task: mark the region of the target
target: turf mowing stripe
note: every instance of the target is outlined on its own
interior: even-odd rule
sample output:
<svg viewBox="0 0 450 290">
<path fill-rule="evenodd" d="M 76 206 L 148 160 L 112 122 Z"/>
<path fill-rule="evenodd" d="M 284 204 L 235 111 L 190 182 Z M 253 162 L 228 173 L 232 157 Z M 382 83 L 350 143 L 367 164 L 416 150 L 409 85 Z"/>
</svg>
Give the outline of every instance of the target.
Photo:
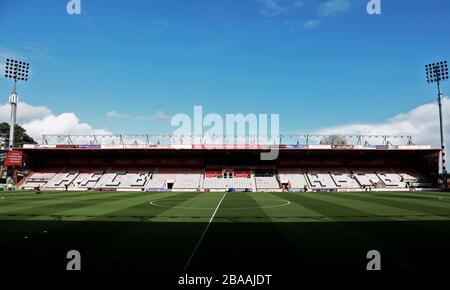
<svg viewBox="0 0 450 290">
<path fill-rule="evenodd" d="M 372 215 L 394 219 L 400 218 L 401 219 L 408 216 L 421 216 L 428 215 L 420 211 L 410 210 L 399 207 L 393 205 L 388 203 L 384 204 L 380 204 L 375 202 L 371 199 L 369 200 L 367 196 L 349 196 L 344 194 L 338 193 L 317 193 L 317 197 L 322 199 L 342 205 L 347 206 L 367 212 Z"/>
<path fill-rule="evenodd" d="M 123 209 L 131 207 L 137 205 L 150 202 L 148 201 L 154 200 L 158 198 L 162 195 L 167 195 L 167 193 L 159 193 L 157 194 L 141 194 L 141 196 L 134 196 L 124 195 L 121 199 L 92 204 L 87 206 L 69 209 L 61 211 L 54 213 L 54 215 L 68 216 L 72 216 L 89 217 L 85 219 L 92 219 L 92 214 L 96 218 L 109 215 L 113 212 Z"/>
<path fill-rule="evenodd" d="M 306 207 L 323 215 L 324 216 L 336 221 L 368 220 L 386 220 L 386 218 L 379 217 L 375 217 L 371 214 L 365 211 L 348 206 L 326 200 L 320 197 L 320 195 L 307 193 L 291 193 L 292 195 L 290 197 L 293 202 L 302 206 Z"/>
<path fill-rule="evenodd" d="M 191 262 L 203 239 L 205 236 L 207 231 L 217 212 L 221 205 L 227 194 L 227 192 L 226 191 L 222 198 L 217 205 L 217 206 L 210 219 L 198 242 L 188 260 L 184 268 L 185 272 L 188 269 Z"/>
<path fill-rule="evenodd" d="M 135 195 L 130 195 L 125 192 L 117 192 L 108 194 L 105 198 L 106 193 L 102 192 L 103 193 L 91 194 L 90 199 L 83 199 L 81 203 L 79 199 L 68 203 L 59 203 L 44 207 L 37 207 L 24 210 L 21 208 L 18 210 L 0 214 L 0 218 L 4 219 L 13 220 L 19 218 L 24 219 L 29 218 L 35 220 L 45 219 L 54 220 L 54 219 L 61 220 L 84 220 L 97 217 L 98 215 L 93 209 L 91 214 L 88 212 L 83 215 L 77 214 L 68 214 L 64 217 L 59 211 L 70 210 L 77 210 L 80 208 L 93 206 L 102 207 L 102 204 L 109 202 L 119 202 L 131 198 L 130 196 L 137 196 Z M 153 195 L 151 194 L 141 192 L 142 197 Z M 132 218 L 133 221 L 140 220 L 136 218 Z M 61 198 L 66 202 L 68 198 Z M 101 198 L 94 198 L 94 197 L 104 196 Z M 49 208 L 54 210 L 51 212 L 48 210 Z M 114 197 L 110 195 L 114 193 Z"/>
<path fill-rule="evenodd" d="M 18 203 L 23 204 L 39 202 L 45 200 L 45 202 L 49 202 L 62 199 L 60 198 L 69 199 L 67 200 L 77 198 L 88 195 L 91 196 L 98 194 L 108 195 L 109 194 L 119 194 L 119 192 L 99 192 L 86 191 L 82 192 L 73 193 L 59 192 L 58 193 L 52 192 L 43 192 L 40 194 L 28 193 L 27 197 L 23 196 L 22 197 L 10 196 L 5 196 L 5 200 L 0 198 L 0 205 L 4 203 L 5 204 L 11 204 Z M 132 195 L 136 195 L 133 194 L 122 192 L 123 194 Z"/>
<path fill-rule="evenodd" d="M 150 204 L 150 199 L 144 202 L 133 206 L 118 210 L 113 211 L 108 214 L 108 216 L 98 217 L 93 220 L 99 220 L 108 219 L 109 216 L 116 217 L 122 217 L 127 219 L 125 220 L 137 220 L 144 219 L 145 221 L 149 221 L 164 212 L 168 210 L 168 208 L 154 206 Z M 165 195 L 159 199 L 160 195 L 152 201 L 160 201 L 171 200 L 175 198 L 182 197 L 175 203 L 181 203 L 184 198 L 191 198 L 195 196 L 199 195 L 199 193 L 173 192 L 168 193 L 164 193 Z M 176 206 L 176 204 L 173 205 Z"/>
<path fill-rule="evenodd" d="M 82 196 L 75 198 L 74 197 L 68 198 L 61 198 L 57 200 L 48 201 L 45 198 L 39 199 L 32 203 L 31 202 L 23 203 L 18 202 L 17 205 L 3 208 L 2 206 L 0 209 L 0 215 L 11 214 L 18 214 L 22 213 L 27 214 L 34 213 L 39 214 L 42 212 L 45 216 L 50 212 L 56 208 L 69 208 L 74 207 L 75 204 L 90 203 L 103 202 L 112 196 L 122 195 L 123 193 L 118 192 L 112 193 L 106 193 L 102 192 L 101 194 L 95 193 L 86 194 Z"/>
<path fill-rule="evenodd" d="M 277 222 L 305 222 L 328 221 L 333 221 L 331 219 L 318 212 L 304 206 L 298 203 L 290 202 L 290 204 L 282 207 L 268 208 L 263 210 L 270 216 L 272 221 Z M 291 193 L 286 192 L 284 193 L 274 193 L 266 194 L 270 197 L 277 198 L 281 200 L 290 200 Z"/>
<path fill-rule="evenodd" d="M 450 218 L 450 209 L 443 206 L 448 205 L 443 203 L 441 207 L 438 207 L 434 205 L 428 205 L 431 203 L 425 199 L 419 201 L 415 200 L 398 198 L 386 197 L 380 197 L 370 196 L 370 202 L 381 205 L 388 206 L 394 206 L 402 210 L 409 210 L 418 212 L 423 215 L 434 216 L 438 216 L 442 215 L 442 219 L 446 219 Z M 359 200 L 368 200 L 369 198 L 360 196 L 353 194 L 348 194 L 347 196 L 352 199 Z"/>
<path fill-rule="evenodd" d="M 377 194 L 379 195 L 375 195 L 372 197 L 378 198 L 389 199 L 407 201 L 412 203 L 421 204 L 426 204 L 431 207 L 435 207 L 439 208 L 450 209 L 450 198 L 437 197 L 425 195 L 414 195 L 396 196 Z"/>
<path fill-rule="evenodd" d="M 383 249 L 383 254 L 390 253 L 398 257 L 407 257 L 406 253 L 397 245 L 391 243 L 381 236 L 374 236 L 370 230 L 364 231 L 353 225 L 357 224 L 373 229 L 386 222 L 396 222 L 389 219 L 374 217 L 366 212 L 337 204 L 313 197 L 305 196 L 305 193 L 273 193 L 274 195 L 288 199 L 295 203 L 315 211 L 332 221 L 324 220 L 313 227 L 307 227 L 315 230 L 307 231 L 297 231 L 289 230 L 283 231 L 286 238 L 292 244 L 303 248 L 303 252 L 309 253 L 305 257 L 312 266 L 320 269 L 325 267 L 320 259 L 318 261 L 315 257 L 326 256 L 336 256 L 335 249 L 346 249 L 346 247 L 357 247 L 360 245 L 367 245 L 367 249 L 361 251 L 361 269 L 364 269 L 365 260 L 363 258 L 366 252 L 371 249 Z M 332 267 L 339 267 L 345 259 L 344 253 L 339 253 L 338 257 L 343 256 L 333 262 L 338 263 Z M 279 227 L 283 228 L 285 224 L 289 225 L 289 223 L 278 223 Z M 304 223 L 301 220 L 299 227 Z M 316 223 L 308 223 L 307 224 L 315 225 Z"/>
<path fill-rule="evenodd" d="M 197 193 L 194 195 L 181 195 L 176 198 L 171 199 L 167 199 L 160 201 L 156 201 L 152 204 L 153 206 L 166 208 L 166 210 L 154 217 L 153 221 L 167 221 L 200 222 L 208 222 L 212 212 L 216 207 L 217 203 L 222 196 L 222 193 L 208 192 L 206 193 Z"/>
<path fill-rule="evenodd" d="M 256 194 L 244 193 L 228 193 L 227 198 L 222 204 L 220 213 L 216 217 L 216 222 L 260 222 L 270 222 L 270 218 L 261 208 L 261 204 L 257 201 L 260 200 L 261 193 Z"/>
</svg>

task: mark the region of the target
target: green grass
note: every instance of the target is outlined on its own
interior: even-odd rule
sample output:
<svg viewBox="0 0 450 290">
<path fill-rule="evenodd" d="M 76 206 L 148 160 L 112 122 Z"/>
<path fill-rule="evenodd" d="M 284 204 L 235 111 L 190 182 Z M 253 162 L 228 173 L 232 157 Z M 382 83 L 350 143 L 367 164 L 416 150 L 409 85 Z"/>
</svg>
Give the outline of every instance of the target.
<svg viewBox="0 0 450 290">
<path fill-rule="evenodd" d="M 336 221 L 437 220 L 450 220 L 450 195 L 446 193 L 433 192 L 335 193 L 321 193 L 309 192 L 307 193 L 227 193 L 216 214 L 213 222 L 313 222 Z M 215 192 L 203 193 L 170 192 L 158 193 L 136 192 L 45 192 L 38 194 L 31 192 L 0 192 L 0 220 L 35 220 L 94 221 L 148 221 L 171 222 L 208 222 L 224 194 Z"/>
<path fill-rule="evenodd" d="M 450 230 L 450 193 L 429 192 L 293 193 L 196 193 L 174 192 L 155 193 L 139 192 L 42 192 L 0 192 L 0 267 L 10 270 L 24 268 L 50 270 L 63 270 L 66 262 L 65 256 L 68 250 L 77 249 L 82 253 L 84 270 L 97 270 L 114 269 L 129 270 L 182 271 L 202 235 L 205 235 L 189 266 L 189 271 L 259 271 L 266 272 L 333 269 L 364 270 L 367 262 L 366 253 L 374 248 L 382 253 L 383 269 L 414 271 L 448 269 Z"/>
</svg>

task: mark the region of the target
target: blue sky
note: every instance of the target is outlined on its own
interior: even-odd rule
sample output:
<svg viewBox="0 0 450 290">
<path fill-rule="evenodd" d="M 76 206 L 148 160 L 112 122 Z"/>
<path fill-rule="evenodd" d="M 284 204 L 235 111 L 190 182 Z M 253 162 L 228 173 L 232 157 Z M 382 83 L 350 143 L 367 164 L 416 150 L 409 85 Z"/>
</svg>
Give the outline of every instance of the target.
<svg viewBox="0 0 450 290">
<path fill-rule="evenodd" d="M 25 59 L 31 63 L 32 71 L 29 83 L 19 84 L 19 96 L 23 102 L 47 111 L 35 118 L 44 118 L 49 112 L 56 117 L 64 113 L 74 113 L 80 122 L 105 131 L 123 133 L 172 132 L 168 116 L 178 113 L 192 114 L 194 105 L 202 105 L 205 113 L 279 113 L 281 132 L 313 132 L 325 128 L 355 124 L 377 124 L 389 122 L 400 113 L 407 113 L 421 106 L 435 101 L 435 88 L 425 83 L 424 65 L 439 60 L 450 60 L 450 39 L 446 30 L 450 25 L 450 2 L 445 0 L 414 1 L 382 0 L 382 15 L 368 15 L 366 11 L 367 0 L 165 0 L 107 1 L 81 0 L 82 15 L 66 14 L 66 1 L 58 0 L 35 1 L 1 0 L 0 5 L 0 58 L 15 57 Z M 11 89 L 11 82 L 0 78 L 0 93 L 4 104 Z M 447 83 L 443 92 L 448 94 L 449 88 Z"/>
</svg>

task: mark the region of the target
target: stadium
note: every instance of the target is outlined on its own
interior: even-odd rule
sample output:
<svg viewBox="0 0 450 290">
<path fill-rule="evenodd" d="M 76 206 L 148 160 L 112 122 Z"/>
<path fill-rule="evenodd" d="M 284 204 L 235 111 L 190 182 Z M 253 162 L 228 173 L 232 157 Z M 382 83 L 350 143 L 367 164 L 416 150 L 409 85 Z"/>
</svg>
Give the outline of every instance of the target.
<svg viewBox="0 0 450 290">
<path fill-rule="evenodd" d="M 433 25 L 447 25 L 448 4 L 411 3 L 407 13 L 401 0 L 386 2 L 386 15 L 374 1 L 323 0 L 185 1 L 168 0 L 137 1 L 130 5 L 111 0 L 107 7 L 94 1 L 84 6 L 85 0 L 47 1 L 31 4 L 13 0 L 0 4 L 0 29 L 14 25 L 15 30 L 3 31 L 11 42 L 0 47 L 0 68 L 5 75 L 0 81 L 0 94 L 8 95 L 7 103 L 0 103 L 0 268 L 5 277 L 12 273 L 43 272 L 46 279 L 56 273 L 76 273 L 127 272 L 168 288 L 269 287 L 298 286 L 311 274 L 342 273 L 345 281 L 365 273 L 428 273 L 446 278 L 450 256 L 450 200 L 446 162 L 446 139 L 450 125 L 450 98 L 445 96 L 444 85 L 448 79 L 448 40 L 429 52 L 418 44 L 418 38 L 428 43 Z M 26 21 L 17 23 L 19 13 Z M 108 275 L 111 280 L 125 276 Z"/>
<path fill-rule="evenodd" d="M 290 275 L 292 262 L 304 270 L 320 269 L 361 270 L 365 268 L 366 252 L 375 248 L 383 253 L 384 269 L 391 271 L 424 271 L 441 269 L 441 262 L 426 254 L 430 248 L 440 250 L 447 239 L 446 220 L 450 217 L 447 193 L 440 192 L 439 171 L 440 150 L 426 145 L 413 145 L 411 136 L 340 136 L 349 140 L 357 140 L 355 144 L 335 145 L 314 144 L 314 140 L 322 140 L 327 137 L 310 135 L 284 136 L 285 140 L 297 140 L 291 144 L 264 145 L 254 144 L 174 144 L 176 138 L 170 135 L 140 136 L 62 136 L 44 135 L 41 144 L 27 144 L 8 152 L 4 162 L 19 169 L 12 174 L 19 178 L 14 195 L 4 193 L 0 214 L 5 234 L 14 236 L 18 227 L 27 233 L 6 257 L 9 267 L 24 259 L 19 249 L 27 247 L 26 253 L 41 256 L 45 253 L 49 262 L 39 266 L 54 270 L 62 266 L 61 255 L 69 245 L 91 258 L 83 266 L 89 270 L 150 269 L 167 274 L 177 270 L 200 274 L 204 270 L 276 273 L 278 278 Z M 278 149 L 278 157 L 273 160 L 261 160 L 261 153 Z M 326 244 L 330 238 L 335 242 L 331 253 Z M 118 248 L 121 254 L 109 256 L 108 252 Z M 224 246 L 223 236 L 235 237 Z M 306 240 L 303 232 L 311 234 Z M 302 140 L 308 140 L 309 144 L 301 144 Z M 147 247 L 158 251 L 146 251 Z"/>
<path fill-rule="evenodd" d="M 128 191 L 247 191 L 257 192 L 306 191 L 417 191 L 437 189 L 438 185 L 439 157 L 440 150 L 428 146 L 406 145 L 392 145 L 387 138 L 412 140 L 407 136 L 379 136 L 387 145 L 315 145 L 281 144 L 275 146 L 256 144 L 205 144 L 179 145 L 175 144 L 147 143 L 140 144 L 135 140 L 130 144 L 93 144 L 95 140 L 100 138 L 114 140 L 127 138 L 127 136 L 63 136 L 72 143 L 49 144 L 48 140 L 55 139 L 59 136 L 44 136 L 45 144 L 26 144 L 21 148 L 9 153 L 23 156 L 28 172 L 23 180 L 16 185 L 21 189 L 61 190 Z M 261 153 L 275 149 L 279 151 L 278 158 L 270 161 L 260 160 Z M 77 139 L 90 139 L 89 144 L 72 144 Z M 377 140 L 376 136 L 358 136 L 358 138 L 370 138 Z M 177 137 L 165 137 L 172 140 Z"/>
</svg>

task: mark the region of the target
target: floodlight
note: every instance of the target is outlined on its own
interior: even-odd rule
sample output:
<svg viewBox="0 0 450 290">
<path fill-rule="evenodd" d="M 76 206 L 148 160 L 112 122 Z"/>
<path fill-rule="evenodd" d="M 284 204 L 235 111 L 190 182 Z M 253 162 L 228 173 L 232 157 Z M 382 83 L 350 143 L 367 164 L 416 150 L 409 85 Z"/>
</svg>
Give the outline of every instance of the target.
<svg viewBox="0 0 450 290">
<path fill-rule="evenodd" d="M 440 83 L 448 79 L 448 64 L 446 60 L 438 62 L 426 65 L 426 71 L 427 81 L 430 85 L 432 83 L 437 83 L 438 97 L 438 102 L 439 114 L 440 126 L 441 148 L 442 171 L 443 175 L 443 181 L 446 190 L 448 188 L 447 175 L 446 164 L 445 145 L 442 112 L 442 97 Z"/>
<path fill-rule="evenodd" d="M 5 73 L 5 77 L 13 79 L 15 81 L 27 81 L 28 79 L 29 67 L 29 63 L 24 62 L 10 59 L 6 59 Z"/>
<path fill-rule="evenodd" d="M 18 98 L 16 90 L 17 81 L 28 81 L 29 67 L 29 63 L 8 58 L 7 57 L 5 68 L 5 74 L 4 72 L 5 77 L 13 80 L 13 92 L 9 98 L 9 102 L 11 105 L 10 131 L 9 146 L 11 149 L 14 144 L 14 129 L 16 121 L 16 117 L 17 109 Z"/>
</svg>

